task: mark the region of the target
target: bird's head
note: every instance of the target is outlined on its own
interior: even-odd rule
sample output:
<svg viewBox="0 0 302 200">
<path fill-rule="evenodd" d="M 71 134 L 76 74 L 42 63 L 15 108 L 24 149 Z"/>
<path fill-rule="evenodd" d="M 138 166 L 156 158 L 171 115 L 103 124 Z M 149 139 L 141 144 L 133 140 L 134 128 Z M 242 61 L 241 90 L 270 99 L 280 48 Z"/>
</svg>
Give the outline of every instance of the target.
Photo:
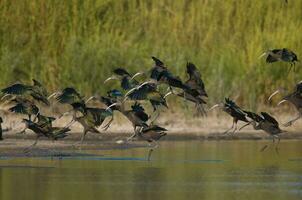
<svg viewBox="0 0 302 200">
<path fill-rule="evenodd" d="M 122 97 L 123 96 L 122 92 L 116 89 L 111 90 L 107 91 L 107 96 L 110 97 L 115 98 Z"/>
<path fill-rule="evenodd" d="M 284 94 L 285 92 L 286 94 L 286 89 L 284 88 L 280 88 L 278 89 L 269 96 L 268 101 L 270 102 L 274 96 L 280 93 Z"/>
</svg>

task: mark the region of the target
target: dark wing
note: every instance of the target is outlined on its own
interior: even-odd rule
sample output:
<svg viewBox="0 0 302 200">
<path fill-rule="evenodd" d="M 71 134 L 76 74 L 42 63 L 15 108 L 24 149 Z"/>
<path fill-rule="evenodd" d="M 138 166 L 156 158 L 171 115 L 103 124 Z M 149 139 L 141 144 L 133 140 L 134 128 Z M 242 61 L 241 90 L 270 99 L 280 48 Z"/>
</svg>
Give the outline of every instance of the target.
<svg viewBox="0 0 302 200">
<path fill-rule="evenodd" d="M 166 71 L 161 72 L 159 76 L 159 79 L 157 80 L 163 80 L 170 86 L 179 88 L 183 89 L 187 89 L 189 87 L 185 85 L 179 77 L 175 76 L 171 73 L 169 71 L 165 70 Z"/>
<path fill-rule="evenodd" d="M 141 104 L 136 102 L 135 104 L 131 106 L 132 110 L 136 112 L 140 111 L 144 111 L 145 110 L 142 106 Z"/>
<path fill-rule="evenodd" d="M 268 55 L 266 59 L 266 62 L 269 63 L 277 62 L 278 60 L 278 59 L 270 55 Z"/>
<path fill-rule="evenodd" d="M 120 76 L 126 76 L 131 77 L 131 74 L 126 71 L 126 70 L 122 68 L 118 68 L 114 70 L 113 73 Z"/>
<path fill-rule="evenodd" d="M 96 108 L 87 108 L 87 114 L 90 116 L 88 116 L 90 123 L 91 121 L 94 125 L 94 126 L 98 127 L 102 124 L 106 117 L 111 116 L 112 116 L 112 112 L 108 111 L 104 109 Z"/>
<path fill-rule="evenodd" d="M 148 121 L 149 117 L 144 111 L 136 111 L 135 113 L 136 117 L 137 117 L 143 121 L 145 122 Z"/>
<path fill-rule="evenodd" d="M 143 129 L 142 131 L 145 132 L 151 131 L 151 130 L 160 132 L 161 131 L 166 131 L 168 130 L 164 128 L 156 125 L 152 125 L 154 126 L 150 126 L 148 127 Z"/>
<path fill-rule="evenodd" d="M 23 84 L 17 83 L 15 84 L 14 84 L 8 87 L 1 90 L 3 92 L 1 93 L 7 94 L 18 95 L 22 95 L 26 92 L 30 91 L 31 89 L 31 87 Z"/>
<path fill-rule="evenodd" d="M 279 125 L 278 121 L 273 117 L 267 113 L 265 112 L 261 112 L 261 114 L 264 118 L 265 120 L 273 124 L 278 125 Z"/>
<path fill-rule="evenodd" d="M 29 105 L 27 104 L 19 103 L 14 106 L 10 108 L 9 109 L 10 112 L 21 114 L 38 114 L 39 110 L 39 108 L 33 104 Z"/>
<path fill-rule="evenodd" d="M 140 86 L 135 88 L 130 92 L 127 94 L 127 98 L 128 97 L 133 100 L 145 100 L 147 97 L 148 93 L 154 91 L 154 87 L 153 85 L 148 83 L 149 84 L 144 84 Z"/>
<path fill-rule="evenodd" d="M 53 126 L 52 131 L 51 133 L 54 140 L 61 139 L 66 137 L 70 134 L 66 134 L 70 131 L 71 131 L 71 129 L 67 127 L 61 128 L 54 127 Z"/>
<path fill-rule="evenodd" d="M 33 90 L 30 94 L 35 100 L 43 102 L 45 105 L 50 105 L 49 101 L 48 101 L 47 97 L 38 92 L 34 91 Z"/>
<path fill-rule="evenodd" d="M 107 106 L 108 107 L 113 104 L 116 103 L 116 100 L 112 99 L 113 98 L 101 96 L 99 99 L 100 101 L 101 102 Z"/>
<path fill-rule="evenodd" d="M 164 63 L 160 60 L 157 58 L 153 56 L 152 57 L 153 61 L 154 61 L 156 66 L 158 67 L 165 68 Z"/>
<path fill-rule="evenodd" d="M 192 63 L 188 62 L 186 68 L 187 66 L 187 72 L 190 77 L 190 78 L 194 78 L 194 79 L 202 77 L 201 76 L 201 75 L 199 71 L 197 70 L 196 66 Z"/>
<path fill-rule="evenodd" d="M 83 102 L 82 96 L 73 88 L 69 87 L 67 88 L 65 88 L 61 93 L 61 94 L 56 97 L 57 101 L 63 104 L 65 103 L 67 104 L 71 104 L 77 102 Z"/>
</svg>

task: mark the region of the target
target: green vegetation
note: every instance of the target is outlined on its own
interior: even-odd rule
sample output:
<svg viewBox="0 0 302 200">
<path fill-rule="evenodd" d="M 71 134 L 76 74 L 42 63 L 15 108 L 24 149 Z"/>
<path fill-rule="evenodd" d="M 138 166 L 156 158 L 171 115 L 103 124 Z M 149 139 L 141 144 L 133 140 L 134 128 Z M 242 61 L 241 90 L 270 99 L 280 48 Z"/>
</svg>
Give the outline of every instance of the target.
<svg viewBox="0 0 302 200">
<path fill-rule="evenodd" d="M 229 0 L 225 1 L 217 0 L 70 0 L 24 0 L 20 1 L 12 0 L 0 0 L 0 66 L 1 72 L 0 87 L 18 80 L 28 82 L 36 76 L 52 90 L 72 84 L 84 93 L 101 93 L 111 85 L 104 86 L 103 82 L 113 68 L 120 66 L 126 67 L 133 72 L 145 69 L 153 65 L 150 56 L 154 55 L 163 60 L 170 68 L 174 72 L 185 79 L 185 65 L 187 61 L 192 61 L 201 69 L 210 97 L 210 102 L 216 102 L 229 95 L 250 107 L 255 107 L 255 103 L 262 102 L 275 89 L 279 86 L 290 88 L 300 79 L 301 70 L 296 73 L 287 74 L 289 65 L 282 63 L 270 65 L 265 64 L 264 59 L 257 59 L 268 48 L 277 48 L 288 47 L 301 56 L 302 38 L 302 1 L 291 1 L 287 4 L 282 0 Z"/>
</svg>

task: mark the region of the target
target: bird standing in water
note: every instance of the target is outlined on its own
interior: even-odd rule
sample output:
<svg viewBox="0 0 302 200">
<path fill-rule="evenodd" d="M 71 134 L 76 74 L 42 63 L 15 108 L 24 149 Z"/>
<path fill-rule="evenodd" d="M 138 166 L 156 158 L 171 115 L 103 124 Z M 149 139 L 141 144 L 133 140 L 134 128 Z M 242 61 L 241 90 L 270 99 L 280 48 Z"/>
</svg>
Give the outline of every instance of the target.
<svg viewBox="0 0 302 200">
<path fill-rule="evenodd" d="M 53 140 L 53 141 L 56 140 L 63 138 L 65 138 L 68 134 L 66 133 L 70 131 L 69 127 L 60 128 L 58 127 L 43 127 L 36 123 L 32 121 L 27 119 L 23 119 L 22 122 L 24 122 L 27 128 L 33 131 L 36 135 L 36 139 L 34 143 L 28 148 L 27 147 L 26 151 L 33 147 L 37 144 L 40 137 L 44 137 L 43 136 Z"/>
<path fill-rule="evenodd" d="M 136 134 L 140 140 L 141 139 L 147 141 L 149 144 L 154 143 L 155 143 L 155 147 L 154 145 L 149 151 L 147 160 L 150 161 L 152 152 L 153 152 L 155 148 L 158 148 L 158 144 L 157 141 L 162 137 L 168 134 L 166 133 L 167 129 L 166 129 L 156 125 L 152 125 L 147 127 L 142 127 L 138 130 Z"/>
<path fill-rule="evenodd" d="M 278 147 L 280 140 L 279 134 L 280 134 L 286 131 L 284 131 L 279 128 L 279 124 L 277 120 L 266 112 L 261 112 L 261 116 L 255 113 L 247 111 L 244 111 L 247 115 L 248 118 L 252 119 L 252 121 L 248 122 L 245 126 L 241 127 L 241 129 L 248 125 L 252 124 L 255 130 L 262 130 L 269 134 L 273 139 L 273 144 L 275 143 L 275 139 L 279 140 L 278 141 L 275 147 L 276 152 L 278 152 Z M 260 150 L 263 151 L 270 145 L 266 145 Z"/>
<path fill-rule="evenodd" d="M 247 118 L 246 117 L 246 113 L 233 101 L 228 98 L 225 98 L 225 102 L 223 103 L 217 104 L 213 106 L 213 107 L 209 109 L 209 111 L 217 107 L 223 108 L 221 109 L 228 114 L 233 117 L 233 123 L 231 128 L 224 132 L 224 134 L 225 134 L 232 130 L 233 128 L 233 132 L 231 133 L 235 133 L 237 129 L 237 125 L 238 121 L 249 122 Z"/>
</svg>

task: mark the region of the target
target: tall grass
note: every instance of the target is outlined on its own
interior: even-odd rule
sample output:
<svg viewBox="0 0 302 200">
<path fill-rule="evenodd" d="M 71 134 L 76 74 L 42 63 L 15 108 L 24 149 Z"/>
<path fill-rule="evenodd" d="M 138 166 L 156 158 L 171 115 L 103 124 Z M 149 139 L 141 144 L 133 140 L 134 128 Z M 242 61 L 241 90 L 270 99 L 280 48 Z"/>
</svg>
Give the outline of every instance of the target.
<svg viewBox="0 0 302 200">
<path fill-rule="evenodd" d="M 165 61 L 171 70 L 185 79 L 185 65 L 188 60 L 195 63 L 202 72 L 211 101 L 215 102 L 221 100 L 225 96 L 231 96 L 250 107 L 255 107 L 259 102 L 263 102 L 267 95 L 279 86 L 290 88 L 300 79 L 301 71 L 287 75 L 288 65 L 283 63 L 269 65 L 257 57 L 267 49 L 287 47 L 302 55 L 302 1 L 289 1 L 288 5 L 281 0 L 176 0 L 49 0 L 0 0 L 0 87 L 18 80 L 28 82 L 35 77 L 45 83 L 49 89 L 53 90 L 67 86 L 74 85 L 82 92 L 87 94 L 104 92 L 110 85 L 103 85 L 104 79 L 110 74 L 112 69 L 119 66 L 125 67 L 133 72 L 153 66 L 150 56 L 154 55 Z"/>
</svg>

